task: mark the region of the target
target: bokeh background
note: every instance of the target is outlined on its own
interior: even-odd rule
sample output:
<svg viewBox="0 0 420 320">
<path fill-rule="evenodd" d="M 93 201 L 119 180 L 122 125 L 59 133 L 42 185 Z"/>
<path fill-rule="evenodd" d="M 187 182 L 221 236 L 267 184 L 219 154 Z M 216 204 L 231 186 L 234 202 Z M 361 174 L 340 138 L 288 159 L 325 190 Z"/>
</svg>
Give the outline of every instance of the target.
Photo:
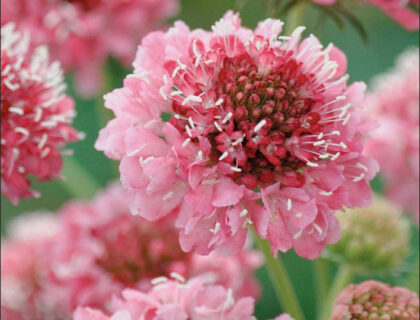
<svg viewBox="0 0 420 320">
<path fill-rule="evenodd" d="M 342 30 L 331 21 L 322 16 L 318 10 L 314 8 L 307 11 L 305 17 L 305 24 L 309 25 L 306 34 L 313 33 L 319 37 L 324 45 L 332 42 L 344 51 L 348 58 L 350 81 L 364 81 L 370 84 L 373 77 L 377 74 L 385 71 L 393 66 L 396 57 L 407 47 L 419 45 L 418 32 L 410 33 L 386 17 L 377 9 L 361 5 L 354 14 L 362 20 L 368 35 L 368 42 L 364 42 L 356 30 L 349 24 Z M 105 117 L 111 116 L 103 107 L 103 101 L 101 97 L 89 100 L 80 100 L 71 88 L 71 75 L 65 80 L 68 84 L 68 93 L 76 99 L 77 116 L 74 124 L 76 128 L 86 134 L 86 139 L 70 146 L 76 159 L 96 182 L 99 187 L 103 187 L 118 177 L 116 164 L 94 149 L 94 144 Z M 13 217 L 28 212 L 41 210 L 54 211 L 67 201 L 76 197 L 91 198 L 95 192 L 82 176 L 76 175 L 66 158 L 63 174 L 67 183 L 75 187 L 76 193 L 68 191 L 62 182 L 56 181 L 45 183 L 34 182 L 34 188 L 43 192 L 40 199 L 23 199 L 16 208 L 5 198 L 1 198 L 1 236 L 7 235 L 7 225 Z M 181 0 L 181 13 L 173 20 L 182 19 L 192 28 L 202 28 L 207 29 L 229 9 L 234 9 L 238 1 L 230 0 Z M 315 319 L 315 296 L 311 262 L 298 257 L 292 252 L 283 256 L 308 319 Z M 271 287 L 266 272 L 264 268 L 257 272 L 264 289 L 262 298 L 257 305 L 256 315 L 260 320 L 276 316 L 280 311 L 275 294 Z M 373 275 L 377 279 L 384 280 L 390 283 L 396 283 L 413 269 L 418 249 L 418 228 L 412 227 L 412 252 L 400 269 L 390 276 Z M 240 10 L 244 26 L 255 27 L 257 22 L 268 17 L 259 0 L 250 0 Z M 104 71 L 108 83 L 104 93 L 113 88 L 121 87 L 124 76 L 130 72 L 119 65 L 116 61 L 109 59 Z M 373 184 L 375 191 L 381 192 L 380 178 L 376 178 Z M 418 290 L 417 280 L 412 280 L 408 285 Z M 335 265 L 330 263 L 331 274 L 335 273 Z M 100 109 L 101 117 L 97 116 Z M 326 22 L 319 25 L 319 21 Z"/>
</svg>

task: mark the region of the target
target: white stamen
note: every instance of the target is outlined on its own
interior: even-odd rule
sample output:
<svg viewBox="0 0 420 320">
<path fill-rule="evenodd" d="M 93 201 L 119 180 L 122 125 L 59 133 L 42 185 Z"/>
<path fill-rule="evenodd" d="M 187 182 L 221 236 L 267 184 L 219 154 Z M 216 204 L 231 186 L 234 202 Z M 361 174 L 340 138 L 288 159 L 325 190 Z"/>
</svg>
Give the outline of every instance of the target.
<svg viewBox="0 0 420 320">
<path fill-rule="evenodd" d="M 38 148 L 41 149 L 45 146 L 46 142 L 47 142 L 48 136 L 46 133 L 44 133 L 41 138 L 38 144 Z"/>
<path fill-rule="evenodd" d="M 193 121 L 191 117 L 190 118 L 189 116 L 188 121 L 192 129 L 196 128 L 195 127 L 194 121 Z"/>
<path fill-rule="evenodd" d="M 202 102 L 202 98 L 198 96 L 191 95 L 187 97 L 183 100 L 182 105 L 186 105 L 187 103 L 191 101 L 195 102 L 200 103 Z"/>
<path fill-rule="evenodd" d="M 20 127 L 16 127 L 14 131 L 18 133 L 20 133 L 24 135 L 25 136 L 29 136 L 29 132 L 26 128 Z"/>
<path fill-rule="evenodd" d="M 189 137 L 192 137 L 192 134 L 190 129 L 188 125 L 186 125 L 185 128 L 187 133 Z"/>
<path fill-rule="evenodd" d="M 287 204 L 287 211 L 290 211 L 292 208 L 292 200 L 289 198 L 288 197 Z"/>
<path fill-rule="evenodd" d="M 337 159 L 340 155 L 342 153 L 338 152 L 330 158 L 332 159 L 330 160 L 334 160 L 333 161 Z"/>
<path fill-rule="evenodd" d="M 322 228 L 318 225 L 315 223 L 313 225 L 315 229 L 316 229 L 319 234 L 322 234 L 323 232 Z"/>
<path fill-rule="evenodd" d="M 221 97 L 220 99 L 218 99 L 215 103 L 216 106 L 220 106 L 224 101 Z"/>
<path fill-rule="evenodd" d="M 222 124 L 224 124 L 230 120 L 230 118 L 234 115 L 230 112 L 229 112 L 222 121 Z"/>
<path fill-rule="evenodd" d="M 360 176 L 353 178 L 352 182 L 353 181 L 354 182 L 358 182 L 364 179 L 365 175 L 363 172 L 361 175 L 360 173 Z"/>
<path fill-rule="evenodd" d="M 41 153 L 40 156 L 41 158 L 45 158 L 49 153 L 50 152 L 50 148 L 49 147 L 45 148 Z"/>
<path fill-rule="evenodd" d="M 307 165 L 310 167 L 317 167 L 320 166 L 316 163 L 309 161 L 307 161 L 306 164 Z"/>
<path fill-rule="evenodd" d="M 254 132 L 257 132 L 262 129 L 265 124 L 266 124 L 266 120 L 264 119 L 261 121 L 260 121 L 254 129 Z"/>
<path fill-rule="evenodd" d="M 323 154 L 318 157 L 323 160 L 328 159 L 330 155 L 328 154 Z"/>
<path fill-rule="evenodd" d="M 169 200 L 174 194 L 174 192 L 172 191 L 168 191 L 170 192 L 166 193 L 162 199 L 163 199 L 163 201 Z"/>
<path fill-rule="evenodd" d="M 239 215 L 241 216 L 239 217 L 244 217 L 248 214 L 248 210 L 246 209 L 245 209 L 241 211 Z"/>
<path fill-rule="evenodd" d="M 366 166 L 361 163 L 357 163 L 356 166 L 357 167 L 367 172 L 368 170 L 368 168 Z"/>
<path fill-rule="evenodd" d="M 343 142 L 340 142 L 340 146 L 344 149 L 347 149 L 347 145 Z"/>
<path fill-rule="evenodd" d="M 313 145 L 315 146 L 319 146 L 324 144 L 325 142 L 325 140 L 319 140 L 321 141 L 314 142 Z"/>
<path fill-rule="evenodd" d="M 191 140 L 192 139 L 188 138 L 182 143 L 182 147 L 186 147 L 191 141 Z"/>
<path fill-rule="evenodd" d="M 171 92 L 170 96 L 182 96 L 183 94 L 183 92 L 178 90 Z"/>
<path fill-rule="evenodd" d="M 154 157 L 152 156 L 149 157 L 143 160 L 143 159 L 141 156 L 139 159 L 140 165 L 143 166 L 150 162 L 150 161 L 154 160 Z"/>
<path fill-rule="evenodd" d="M 200 149 L 197 154 L 197 158 L 200 160 L 203 160 L 203 153 Z"/>
<path fill-rule="evenodd" d="M 170 278 L 171 277 L 176 280 L 177 280 L 182 283 L 185 283 L 186 281 L 186 280 L 183 276 L 176 272 L 171 272 L 170 274 Z"/>
<path fill-rule="evenodd" d="M 215 121 L 214 124 L 217 130 L 221 132 L 223 131 L 220 125 Z"/>
<path fill-rule="evenodd" d="M 24 113 L 23 109 L 14 107 L 10 107 L 9 110 L 10 112 L 15 113 L 21 115 L 25 114 Z"/>
<path fill-rule="evenodd" d="M 297 213 L 296 216 L 297 218 L 301 218 L 303 215 L 303 213 L 301 212 Z"/>
<path fill-rule="evenodd" d="M 302 235 L 303 231 L 303 229 L 300 229 L 293 237 L 294 241 L 295 240 L 299 239 Z"/>
<path fill-rule="evenodd" d="M 160 276 L 160 277 L 155 278 L 151 280 L 151 283 L 153 286 L 158 284 L 163 283 L 169 280 L 168 279 L 168 278 L 164 276 Z"/>
<path fill-rule="evenodd" d="M 220 231 L 221 227 L 220 223 L 218 222 L 217 221 L 213 229 L 210 229 L 210 233 L 211 232 L 215 234 Z"/>
<path fill-rule="evenodd" d="M 319 192 L 320 195 L 327 196 L 331 196 L 333 193 L 333 191 L 328 191 L 328 192 L 323 190 Z"/>
<path fill-rule="evenodd" d="M 228 157 L 228 151 L 226 151 L 219 157 L 219 161 L 221 161 L 227 157 Z"/>
<path fill-rule="evenodd" d="M 240 172 L 243 171 L 239 168 L 237 167 L 233 167 L 232 165 L 231 169 L 232 171 L 236 172 Z"/>
</svg>

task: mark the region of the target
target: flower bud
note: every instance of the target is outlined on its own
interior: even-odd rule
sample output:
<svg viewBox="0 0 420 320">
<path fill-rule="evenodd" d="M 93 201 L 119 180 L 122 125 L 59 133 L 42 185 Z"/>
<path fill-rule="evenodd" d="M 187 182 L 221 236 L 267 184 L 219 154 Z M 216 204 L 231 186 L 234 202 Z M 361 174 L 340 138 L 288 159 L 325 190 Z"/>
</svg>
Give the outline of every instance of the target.
<svg viewBox="0 0 420 320">
<path fill-rule="evenodd" d="M 385 270 L 393 268 L 400 264 L 407 254 L 409 246 L 409 226 L 399 210 L 386 200 L 381 198 L 376 198 L 371 206 L 366 208 L 348 209 L 337 214 L 342 230 L 342 239 L 336 244 L 330 247 L 330 251 L 333 256 L 363 271 L 380 269 Z"/>
</svg>

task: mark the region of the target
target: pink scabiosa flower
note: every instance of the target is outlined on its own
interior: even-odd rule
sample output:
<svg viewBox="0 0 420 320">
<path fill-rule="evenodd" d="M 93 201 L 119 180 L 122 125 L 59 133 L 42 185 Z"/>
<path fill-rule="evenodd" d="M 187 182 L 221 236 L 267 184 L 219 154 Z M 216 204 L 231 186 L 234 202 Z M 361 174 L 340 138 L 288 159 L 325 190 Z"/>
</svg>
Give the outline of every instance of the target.
<svg viewBox="0 0 420 320">
<path fill-rule="evenodd" d="M 202 276 L 190 279 L 187 283 L 183 283 L 183 279 L 172 280 L 168 280 L 164 278 L 156 279 L 155 286 L 146 293 L 129 289 L 122 291 L 122 299 L 116 299 L 113 303 L 112 312 L 109 316 L 97 310 L 86 308 L 78 308 L 74 315 L 74 320 L 87 320 L 96 319 L 100 320 L 115 319 L 134 319 L 161 320 L 173 319 L 174 320 L 201 320 L 205 319 L 214 320 L 220 319 L 231 320 L 256 320 L 252 315 L 254 310 L 254 300 L 251 298 L 242 298 L 235 301 L 232 291 L 227 289 L 222 286 L 212 284 L 207 277 Z"/>
<path fill-rule="evenodd" d="M 376 79 L 372 90 L 367 97 L 365 104 L 371 108 L 368 116 L 379 122 L 380 127 L 372 133 L 372 137 L 366 144 L 366 153 L 376 158 L 381 167 L 381 176 L 385 185 L 385 193 L 390 200 L 413 214 L 414 219 L 418 224 L 419 218 L 419 170 L 418 166 L 419 160 L 419 49 L 410 49 L 399 57 L 395 68 L 388 73 L 380 76 Z"/>
<path fill-rule="evenodd" d="M 275 318 L 274 320 L 294 320 L 291 316 L 287 314 L 282 314 L 284 315 L 281 315 Z"/>
<path fill-rule="evenodd" d="M 332 312 L 331 320 L 343 320 L 352 319 L 356 320 L 369 319 L 383 319 L 396 320 L 400 319 L 415 320 L 419 320 L 419 298 L 417 294 L 401 287 L 392 287 L 389 285 L 374 281 L 367 281 L 357 285 L 352 284 L 343 290 L 338 296 L 334 304 Z"/>
<path fill-rule="evenodd" d="M 180 230 L 180 244 L 185 251 L 193 250 L 204 255 L 214 250 L 224 255 L 237 253 L 244 245 L 250 223 L 261 238 L 269 238 L 273 254 L 293 248 L 304 258 L 316 258 L 327 244 L 339 240 L 340 230 L 333 211 L 342 208 L 369 205 L 372 194 L 369 183 L 377 171 L 376 161 L 362 155 L 362 137 L 370 128 L 361 118 L 357 106 L 363 97 L 365 85 L 359 82 L 347 87 L 346 56 L 332 45 L 324 49 L 314 35 L 301 41 L 302 26 L 289 37 L 279 37 L 283 22 L 270 19 L 260 23 L 255 31 L 242 27 L 239 15 L 228 12 L 210 31 L 191 30 L 181 21 L 167 32 L 155 32 L 145 37 L 137 55 L 134 73 L 126 78 L 122 89 L 116 90 L 106 96 L 106 107 L 112 109 L 116 116 L 100 133 L 96 146 L 111 158 L 120 160 L 121 180 L 129 195 L 131 212 L 153 221 L 172 214 L 176 214 L 176 225 Z M 161 117 L 171 116 L 169 123 L 162 122 Z"/>
<path fill-rule="evenodd" d="M 412 31 L 419 29 L 419 13 L 409 7 L 413 6 L 417 7 L 417 11 L 419 7 L 419 0 L 354 0 L 360 2 L 368 3 L 379 8 L 386 14 L 397 22 L 405 28 Z M 313 0 L 316 4 L 325 5 L 332 5 L 336 3 L 340 2 L 340 0 Z M 349 0 L 343 0 L 341 2 L 345 3 Z"/>
<path fill-rule="evenodd" d="M 43 291 L 49 302 L 63 313 L 70 315 L 78 305 L 106 310 L 114 295 L 118 295 L 123 288 L 135 288 L 145 292 L 151 288 L 151 280 L 157 277 L 175 274 L 188 278 L 204 274 L 214 279 L 215 283 L 231 289 L 236 298 L 247 296 L 255 298 L 259 297 L 259 288 L 252 272 L 261 265 L 261 256 L 254 251 L 246 250 L 234 257 L 220 257 L 215 253 L 207 257 L 198 257 L 191 253 L 182 252 L 178 242 L 178 233 L 169 217 L 153 222 L 149 222 L 142 218 L 130 214 L 124 193 L 119 185 L 115 184 L 97 196 L 92 203 L 69 203 L 60 211 L 63 230 L 46 255 L 50 265 L 48 281 L 44 285 Z"/>
<path fill-rule="evenodd" d="M 54 240 L 60 229 L 58 220 L 53 214 L 39 213 L 35 213 L 20 217 L 11 224 L 9 230 L 9 239 L 2 240 L 1 251 L 1 314 L 2 318 L 12 320 L 37 320 L 50 319 L 54 311 L 48 310 L 49 304 L 44 301 L 41 292 L 42 284 L 47 268 L 48 263 L 44 258 L 46 249 Z"/>
<path fill-rule="evenodd" d="M 75 71 L 76 88 L 81 95 L 92 96 L 98 92 L 101 80 L 101 68 L 108 56 L 112 55 L 125 64 L 130 63 L 134 57 L 137 44 L 143 35 L 159 26 L 159 22 L 174 15 L 177 11 L 178 4 L 177 0 L 68 0 L 1 0 L 1 7 L 2 11 L 1 18 L 2 25 L 10 21 L 14 21 L 20 29 L 30 31 L 36 45 L 45 44 L 50 48 L 53 58 L 59 60 L 66 71 Z"/>
<path fill-rule="evenodd" d="M 62 157 L 58 148 L 65 146 L 67 143 L 78 139 L 78 134 L 70 125 L 74 115 L 74 104 L 71 98 L 63 94 L 64 87 L 61 69 L 57 62 L 50 64 L 48 58 L 48 53 L 45 47 L 38 47 L 32 54 L 28 53 L 29 40 L 28 35 L 15 31 L 13 23 L 1 27 L 1 188 L 3 194 L 16 204 L 20 198 L 39 196 L 37 192 L 30 189 L 30 174 L 40 181 L 46 181 L 59 177 L 62 165 Z"/>
</svg>

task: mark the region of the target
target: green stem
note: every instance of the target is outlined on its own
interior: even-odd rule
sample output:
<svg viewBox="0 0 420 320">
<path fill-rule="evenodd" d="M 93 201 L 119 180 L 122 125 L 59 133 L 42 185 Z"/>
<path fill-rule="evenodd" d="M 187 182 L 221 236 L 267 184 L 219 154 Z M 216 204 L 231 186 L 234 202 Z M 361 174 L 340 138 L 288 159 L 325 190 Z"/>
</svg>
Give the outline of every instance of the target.
<svg viewBox="0 0 420 320">
<path fill-rule="evenodd" d="M 307 5 L 307 1 L 305 0 L 295 0 L 297 4 L 294 4 L 292 8 L 289 9 L 289 11 L 287 15 L 285 27 L 285 34 L 287 35 L 291 35 L 295 29 L 303 24 L 305 11 Z"/>
<path fill-rule="evenodd" d="M 66 189 L 73 198 L 80 199 L 89 199 L 96 193 L 99 188 L 97 183 L 92 176 L 90 172 L 86 171 L 74 157 L 66 157 L 65 159 L 62 173 L 64 178 L 61 182 L 62 186 Z"/>
<path fill-rule="evenodd" d="M 319 319 L 320 320 L 329 320 L 330 316 L 332 310 L 333 304 L 338 294 L 353 280 L 354 272 L 351 266 L 346 264 L 341 264 L 332 284 L 324 302 L 323 310 Z"/>
<path fill-rule="evenodd" d="M 321 258 L 317 258 L 313 263 L 315 278 L 315 283 L 317 295 L 316 296 L 318 313 L 321 313 L 323 304 L 325 302 L 329 285 L 329 270 L 327 261 Z"/>
<path fill-rule="evenodd" d="M 269 244 L 267 241 L 262 239 L 253 231 L 254 237 L 257 245 L 261 252 L 264 254 L 266 266 L 273 286 L 275 290 L 281 306 L 283 310 L 289 313 L 295 320 L 305 320 L 304 316 L 293 287 L 287 273 L 286 267 L 278 256 L 277 260 L 271 253 Z"/>
</svg>

